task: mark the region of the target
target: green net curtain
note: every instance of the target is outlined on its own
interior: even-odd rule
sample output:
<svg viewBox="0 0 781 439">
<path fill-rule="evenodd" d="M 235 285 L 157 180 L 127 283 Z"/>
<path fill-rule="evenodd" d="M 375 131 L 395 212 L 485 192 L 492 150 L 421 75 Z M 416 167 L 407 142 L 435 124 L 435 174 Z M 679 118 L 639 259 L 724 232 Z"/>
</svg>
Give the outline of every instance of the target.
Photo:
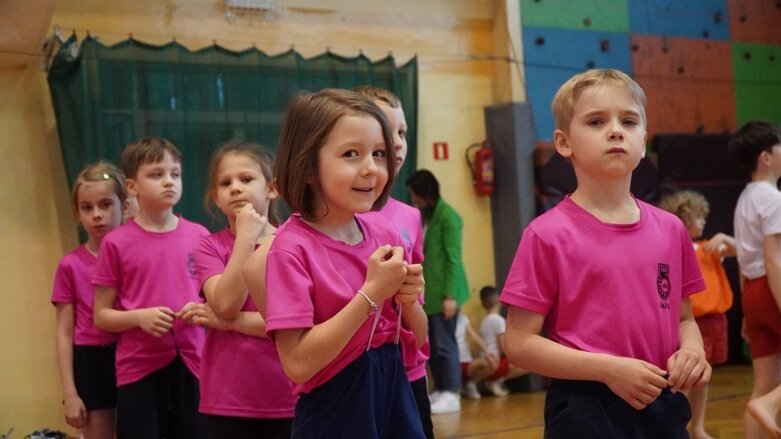
<svg viewBox="0 0 781 439">
<path fill-rule="evenodd" d="M 203 209 L 207 170 L 212 151 L 223 142 L 232 139 L 250 140 L 274 149 L 287 101 L 298 91 L 316 91 L 327 87 L 350 88 L 360 85 L 372 85 L 392 90 L 402 102 L 409 127 L 407 161 L 393 189 L 393 197 L 407 201 L 408 195 L 403 183 L 415 167 L 417 106 L 417 62 L 415 58 L 399 68 L 391 56 L 374 63 L 362 55 L 351 58 L 326 53 L 307 60 L 293 50 L 273 57 L 253 48 L 237 52 L 214 46 L 193 52 L 175 42 L 156 47 L 131 39 L 108 47 L 88 35 L 80 44 L 74 34 L 65 44 L 53 61 L 48 77 L 66 173 L 71 183 L 84 165 L 102 158 L 117 163 L 125 145 L 142 136 L 157 136 L 169 139 L 182 151 L 184 196 L 175 210 L 187 218 L 201 223 L 214 230 L 224 225 L 221 220 L 212 218 Z"/>
</svg>

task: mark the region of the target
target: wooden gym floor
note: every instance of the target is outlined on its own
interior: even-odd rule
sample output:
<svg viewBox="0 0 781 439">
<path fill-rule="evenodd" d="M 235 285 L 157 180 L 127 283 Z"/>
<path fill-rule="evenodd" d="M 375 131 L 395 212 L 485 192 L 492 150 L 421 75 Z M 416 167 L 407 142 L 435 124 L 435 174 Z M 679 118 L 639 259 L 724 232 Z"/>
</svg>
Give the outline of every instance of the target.
<svg viewBox="0 0 781 439">
<path fill-rule="evenodd" d="M 511 393 L 508 397 L 483 396 L 481 400 L 475 401 L 462 398 L 462 412 L 453 414 L 433 415 L 436 438 L 524 439 L 543 439 L 543 416 L 544 392 L 528 392 L 526 393 Z M 753 377 L 751 365 L 716 366 L 710 383 L 706 419 L 706 429 L 712 436 L 724 439 L 743 438 L 742 418 L 745 406 L 750 396 Z"/>
</svg>

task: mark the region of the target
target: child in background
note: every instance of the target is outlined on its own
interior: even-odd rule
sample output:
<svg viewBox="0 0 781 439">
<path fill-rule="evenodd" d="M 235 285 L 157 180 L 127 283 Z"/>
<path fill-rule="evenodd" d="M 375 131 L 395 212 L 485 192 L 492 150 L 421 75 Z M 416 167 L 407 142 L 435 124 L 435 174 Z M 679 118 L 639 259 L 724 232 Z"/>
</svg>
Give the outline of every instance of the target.
<svg viewBox="0 0 781 439">
<path fill-rule="evenodd" d="M 634 198 L 630 192 L 631 175 L 645 153 L 646 130 L 645 95 L 641 87 L 621 71 L 600 68 L 575 75 L 559 88 L 552 105 L 557 127 L 552 136 L 557 152 L 572 162 L 578 184 L 575 191 L 550 210 L 532 221 L 524 231 L 500 299 L 509 306 L 505 350 L 509 361 L 521 368 L 553 378 L 545 397 L 545 437 L 665 438 L 686 437 L 691 408 L 682 392 L 709 380 L 711 369 L 706 360 L 702 341 L 687 298 L 705 287 L 687 231 L 676 217 Z M 545 326 L 549 339 L 539 335 Z"/>
<path fill-rule="evenodd" d="M 744 419 L 745 437 L 750 439 L 764 437 L 763 430 L 771 437 L 781 437 L 781 430 L 777 418 L 781 402 L 781 286 L 781 195 L 777 186 L 781 173 L 781 127 L 772 123 L 761 121 L 752 121 L 743 126 L 732 139 L 729 146 L 731 156 L 752 178 L 739 197 L 735 210 L 734 227 L 738 262 L 743 283 L 742 302 L 744 317 L 744 330 L 750 346 L 754 376 L 754 386 Z"/>
<path fill-rule="evenodd" d="M 495 287 L 487 286 L 481 289 L 480 294 L 481 304 L 488 314 L 483 318 L 480 328 L 480 334 L 486 345 L 486 352 L 490 354 L 492 358 L 498 359 L 496 366 L 489 375 L 485 377 L 484 384 L 495 396 L 507 396 L 509 392 L 503 383 L 507 380 L 525 375 L 526 371 L 510 364 L 504 354 L 504 337 L 506 329 L 506 320 L 500 313 L 502 306 L 499 300 L 499 294 Z"/>
<path fill-rule="evenodd" d="M 260 240 L 274 232 L 275 228 L 268 220 L 277 223 L 273 213 L 273 203 L 278 194 L 271 183 L 273 160 L 271 154 L 253 143 L 233 141 L 223 145 L 212 155 L 206 199 L 207 211 L 214 203 L 228 219 L 227 228 L 202 240 L 195 251 L 195 266 L 207 303 L 196 306 L 183 316 L 186 320 L 213 328 L 207 334 L 202 356 L 200 383 L 200 411 L 205 414 L 211 438 L 289 438 L 296 400 L 291 383 L 283 371 L 274 345 L 265 335 L 265 323 L 254 302 L 249 296 L 240 270 L 253 253 Z"/>
<path fill-rule="evenodd" d="M 403 243 L 395 232 L 376 221 L 368 222 L 355 214 L 381 208 L 387 199 L 395 169 L 392 135 L 384 114 L 369 98 L 348 90 L 326 89 L 314 94 L 300 94 L 290 101 L 280 137 L 273 177 L 279 192 L 295 213 L 278 231 L 268 253 L 265 273 L 266 291 L 266 331 L 275 343 L 285 372 L 296 383 L 295 390 L 300 396 L 295 412 L 292 437 L 418 438 L 424 437 L 416 404 L 395 342 L 399 331 L 398 319 L 418 336 L 418 347 L 424 342 L 426 321 L 418 298 L 423 289 L 422 266 L 405 263 Z"/>
<path fill-rule="evenodd" d="M 117 335 L 104 332 L 95 327 L 93 320 L 93 307 L 94 291 L 90 282 L 94 271 L 100 244 L 104 236 L 121 225 L 126 198 L 124 177 L 114 165 L 101 161 L 84 168 L 75 179 L 72 191 L 72 206 L 77 219 L 88 235 L 88 240 L 62 258 L 57 268 L 51 299 L 57 310 L 57 347 L 59 370 L 63 393 L 64 416 L 67 424 L 74 428 L 81 429 L 85 439 L 109 439 L 114 437 L 114 427 L 116 400 L 115 347 Z"/>
<path fill-rule="evenodd" d="M 423 345 L 418 349 L 416 334 L 402 327 L 402 357 L 418 408 L 426 437 L 432 439 L 434 436 L 426 370 L 426 362 L 429 356 L 429 345 L 427 336 Z M 419 264 L 423 263 L 423 235 L 420 211 L 389 196 L 387 203 L 379 211 L 362 214 L 364 219 L 384 222 L 395 227 L 400 235 L 404 244 L 405 259 L 408 263 Z M 354 90 L 373 100 L 380 108 L 388 119 L 394 144 L 395 156 L 395 175 L 398 176 L 404 164 L 407 153 L 407 124 L 400 100 L 388 90 L 370 86 L 361 86 Z"/>
<path fill-rule="evenodd" d="M 468 317 L 463 313 L 459 313 L 457 318 L 456 327 L 456 338 L 459 350 L 459 357 L 461 366 L 462 388 L 462 394 L 469 399 L 477 400 L 482 398 L 478 389 L 477 384 L 492 374 L 498 368 L 498 358 L 488 351 L 485 343 L 481 336 L 472 328 Z M 481 355 L 476 359 L 473 357 L 469 343 L 471 343 L 479 348 Z"/>
<path fill-rule="evenodd" d="M 703 338 L 706 357 L 710 365 L 717 365 L 726 362 L 728 354 L 728 333 L 726 311 L 732 307 L 733 293 L 722 263 L 723 257 L 735 257 L 735 239 L 723 233 L 718 233 L 709 240 L 701 239 L 709 209 L 709 204 L 702 194 L 687 189 L 664 197 L 660 202 L 661 208 L 677 216 L 682 221 L 694 243 L 695 252 L 706 284 L 706 290 L 690 297 L 693 315 Z M 688 395 L 692 410 L 692 421 L 689 429 L 692 439 L 710 438 L 705 429 L 705 417 L 708 389 L 707 385 L 696 386 L 691 389 Z"/>
<path fill-rule="evenodd" d="M 209 235 L 206 229 L 173 213 L 173 208 L 181 197 L 181 152 L 167 140 L 156 138 L 143 138 L 127 146 L 123 152 L 121 160 L 129 193 L 137 197 L 139 208 L 136 217 L 108 235 L 103 239 L 92 283 L 95 287 L 95 324 L 104 331 L 120 333 L 116 351 L 117 395 L 117 438 L 155 438 L 172 437 L 205 438 L 204 418 L 198 413 L 199 392 L 198 383 L 201 351 L 205 334 L 203 328 L 188 325 L 179 318 L 198 298 L 199 288 L 193 262 L 193 253 L 199 240 Z"/>
</svg>

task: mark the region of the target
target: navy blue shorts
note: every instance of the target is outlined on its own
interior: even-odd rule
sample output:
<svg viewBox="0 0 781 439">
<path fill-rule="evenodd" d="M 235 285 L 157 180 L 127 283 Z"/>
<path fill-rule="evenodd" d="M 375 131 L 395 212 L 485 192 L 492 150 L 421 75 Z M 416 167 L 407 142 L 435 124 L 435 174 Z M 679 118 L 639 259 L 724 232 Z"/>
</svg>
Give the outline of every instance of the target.
<svg viewBox="0 0 781 439">
<path fill-rule="evenodd" d="M 207 435 L 205 418 L 198 412 L 199 400 L 199 381 L 186 367 L 178 355 L 171 363 L 135 382 L 117 388 L 117 439 L 206 439 Z"/>
<path fill-rule="evenodd" d="M 553 379 L 546 395 L 544 418 L 545 418 L 545 439 L 563 438 L 638 439 L 646 438 L 650 439 L 667 438 L 673 439 L 689 437 L 686 427 L 691 417 L 691 410 L 688 400 L 682 392 L 674 393 L 665 388 L 658 398 L 644 409 L 638 410 L 632 407 L 609 389 L 605 384 L 599 382 L 563 380 Z"/>
<path fill-rule="evenodd" d="M 77 391 L 87 410 L 115 409 L 116 405 L 116 397 L 115 344 L 98 346 L 73 346 L 73 364 L 74 380 Z"/>
<path fill-rule="evenodd" d="M 424 439 L 420 416 L 400 358 L 398 345 L 387 344 L 363 354 L 327 382 L 306 394 L 301 394 L 295 410 L 292 438 L 297 439 L 355 438 L 368 439 Z"/>
</svg>

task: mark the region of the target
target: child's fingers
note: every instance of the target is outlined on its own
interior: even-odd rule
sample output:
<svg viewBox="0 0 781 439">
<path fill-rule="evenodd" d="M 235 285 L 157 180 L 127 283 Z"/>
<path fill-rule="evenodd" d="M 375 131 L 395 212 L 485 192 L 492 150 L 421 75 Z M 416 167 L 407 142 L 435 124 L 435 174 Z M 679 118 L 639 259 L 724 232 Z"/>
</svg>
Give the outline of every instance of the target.
<svg viewBox="0 0 781 439">
<path fill-rule="evenodd" d="M 413 275 L 418 275 L 422 276 L 423 272 L 423 269 L 422 264 L 408 264 L 407 266 L 406 264 L 407 270 L 407 274 L 408 276 Z"/>
</svg>

